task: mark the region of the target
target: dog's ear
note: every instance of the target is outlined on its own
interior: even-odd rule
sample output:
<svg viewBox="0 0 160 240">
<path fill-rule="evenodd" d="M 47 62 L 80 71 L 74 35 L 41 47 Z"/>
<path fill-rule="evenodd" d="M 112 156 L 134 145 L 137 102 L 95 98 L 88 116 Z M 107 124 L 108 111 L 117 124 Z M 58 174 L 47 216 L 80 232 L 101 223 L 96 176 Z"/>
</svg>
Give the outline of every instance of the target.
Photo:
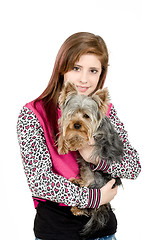
<svg viewBox="0 0 160 240">
<path fill-rule="evenodd" d="M 101 112 L 105 115 L 108 109 L 109 99 L 109 93 L 107 88 L 103 88 L 105 89 L 100 89 L 95 92 L 92 96 L 93 100 L 96 101 L 96 102 L 98 105 Z"/>
<path fill-rule="evenodd" d="M 69 97 L 69 96 L 78 94 L 78 92 L 75 85 L 72 83 L 68 81 L 65 83 L 64 82 L 64 86 L 61 92 L 59 97 L 59 101 L 60 107 L 64 105 L 63 104 L 65 103 L 67 97 Z"/>
</svg>

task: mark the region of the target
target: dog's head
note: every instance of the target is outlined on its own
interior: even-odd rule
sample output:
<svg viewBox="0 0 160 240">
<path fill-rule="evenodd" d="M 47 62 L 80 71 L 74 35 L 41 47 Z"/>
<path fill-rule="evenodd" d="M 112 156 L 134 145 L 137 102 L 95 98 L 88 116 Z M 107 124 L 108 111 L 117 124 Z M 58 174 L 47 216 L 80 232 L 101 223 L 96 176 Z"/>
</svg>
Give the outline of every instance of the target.
<svg viewBox="0 0 160 240">
<path fill-rule="evenodd" d="M 84 145 L 92 136 L 98 127 L 102 119 L 105 115 L 107 111 L 108 95 L 108 91 L 106 88 L 102 90 L 97 91 L 91 96 L 80 95 L 77 90 L 75 85 L 69 82 L 67 82 L 64 87 L 60 95 L 59 99 L 59 103 L 61 110 L 61 117 L 59 121 L 60 127 L 60 134 L 62 134 L 64 139 L 67 143 L 69 149 L 73 151 L 79 149 L 84 146 Z"/>
</svg>

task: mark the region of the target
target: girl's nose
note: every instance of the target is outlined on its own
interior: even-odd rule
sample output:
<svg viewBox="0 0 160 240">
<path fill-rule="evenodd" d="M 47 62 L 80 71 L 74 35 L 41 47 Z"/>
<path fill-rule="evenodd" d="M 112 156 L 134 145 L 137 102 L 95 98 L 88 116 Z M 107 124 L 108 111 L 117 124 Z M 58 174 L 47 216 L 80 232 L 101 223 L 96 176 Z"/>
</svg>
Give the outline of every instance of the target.
<svg viewBox="0 0 160 240">
<path fill-rule="evenodd" d="M 80 78 L 80 82 L 83 84 L 87 83 L 87 73 L 85 72 L 83 72 Z"/>
</svg>

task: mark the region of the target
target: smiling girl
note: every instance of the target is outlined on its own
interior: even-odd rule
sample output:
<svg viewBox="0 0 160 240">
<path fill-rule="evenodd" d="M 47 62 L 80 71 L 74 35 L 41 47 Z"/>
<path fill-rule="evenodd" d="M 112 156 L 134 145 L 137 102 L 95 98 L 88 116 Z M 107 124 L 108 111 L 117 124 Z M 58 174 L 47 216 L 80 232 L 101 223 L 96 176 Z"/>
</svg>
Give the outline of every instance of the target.
<svg viewBox="0 0 160 240">
<path fill-rule="evenodd" d="M 87 216 L 73 216 L 70 210 L 71 206 L 76 206 L 80 208 L 99 208 L 99 206 L 109 202 L 114 198 L 117 193 L 117 187 L 112 189 L 115 180 L 112 180 L 100 189 L 89 189 L 86 187 L 77 187 L 68 180 L 78 176 L 79 170 L 75 152 L 70 152 L 65 155 L 59 155 L 57 151 L 57 147 L 55 143 L 58 132 L 58 120 L 61 113 L 58 103 L 58 97 L 64 85 L 64 82 L 69 81 L 75 84 L 80 94 L 90 95 L 98 89 L 103 87 L 106 76 L 108 65 L 108 53 L 106 45 L 102 38 L 93 34 L 85 32 L 81 32 L 72 35 L 64 42 L 58 53 L 51 78 L 47 87 L 41 95 L 35 100 L 25 105 L 21 111 L 18 119 L 17 130 L 18 137 L 24 169 L 34 202 L 37 211 L 34 224 L 34 231 L 36 239 L 51 240 L 77 240 L 81 238 L 79 233 L 83 226 L 89 219 Z M 122 140 L 124 145 L 124 155 L 122 159 L 122 164 L 115 163 L 110 166 L 106 165 L 105 161 L 99 160 L 91 164 L 92 171 L 102 171 L 110 174 L 115 178 L 117 177 L 131 179 L 136 179 L 140 172 L 140 165 L 137 151 L 129 144 L 127 133 L 124 128 L 124 126 L 119 119 L 113 105 L 109 104 L 107 113 L 106 114 L 114 126 Z M 110 217 L 108 222 L 101 231 L 96 232 L 93 236 L 91 232 L 91 239 L 110 239 L 114 240 L 117 227 L 117 221 L 114 213 L 110 210 Z M 79 152 L 87 162 L 89 161 L 93 147 L 88 144 L 82 149 Z"/>
<path fill-rule="evenodd" d="M 64 81 L 69 81 L 75 84 L 80 94 L 88 95 L 92 93 L 96 88 L 100 77 L 101 71 L 101 63 L 97 56 L 92 54 L 86 54 L 81 56 L 78 62 L 76 62 L 72 70 L 64 74 Z"/>
</svg>

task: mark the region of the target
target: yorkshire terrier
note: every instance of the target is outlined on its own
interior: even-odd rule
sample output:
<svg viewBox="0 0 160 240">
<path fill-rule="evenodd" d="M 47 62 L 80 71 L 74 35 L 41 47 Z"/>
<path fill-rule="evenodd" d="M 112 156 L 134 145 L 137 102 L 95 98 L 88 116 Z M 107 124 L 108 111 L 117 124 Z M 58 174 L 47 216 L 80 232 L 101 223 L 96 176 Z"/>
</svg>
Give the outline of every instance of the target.
<svg viewBox="0 0 160 240">
<path fill-rule="evenodd" d="M 59 154 L 67 154 L 69 150 L 76 151 L 84 147 L 89 142 L 91 138 L 94 138 L 94 149 L 91 158 L 95 159 L 99 158 L 105 160 L 107 165 L 110 165 L 116 162 L 121 162 L 123 153 L 123 144 L 106 114 L 108 107 L 109 95 L 106 87 L 102 90 L 98 90 L 91 96 L 80 95 L 77 90 L 75 85 L 67 81 L 60 95 L 59 100 L 61 111 L 61 117 L 59 120 L 60 131 L 58 139 L 58 150 Z M 91 235 L 105 226 L 109 219 L 109 212 L 111 209 L 110 203 L 101 206 L 97 209 L 80 209 L 76 207 L 72 207 L 71 210 L 74 215 L 85 215 L 91 217 L 81 232 L 82 239 L 86 239 L 93 236 Z M 81 186 L 79 187 L 85 186 L 89 188 L 100 188 L 113 178 L 110 174 L 104 173 L 101 171 L 92 171 L 89 163 L 84 160 L 80 155 L 78 161 L 80 169 L 80 178 L 71 180 L 75 184 Z M 113 187 L 117 185 L 121 185 L 121 179 L 116 177 L 116 181 Z"/>
</svg>

